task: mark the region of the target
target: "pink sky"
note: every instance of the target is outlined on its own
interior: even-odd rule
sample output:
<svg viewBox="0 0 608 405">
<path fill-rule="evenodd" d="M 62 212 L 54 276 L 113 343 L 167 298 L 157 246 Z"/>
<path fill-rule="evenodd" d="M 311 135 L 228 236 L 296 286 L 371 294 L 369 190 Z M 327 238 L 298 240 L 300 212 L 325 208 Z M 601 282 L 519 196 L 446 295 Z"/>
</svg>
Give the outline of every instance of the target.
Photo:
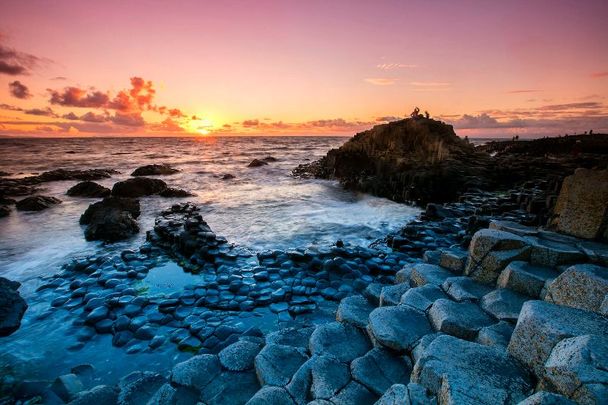
<svg viewBox="0 0 608 405">
<path fill-rule="evenodd" d="M 595 132 L 608 131 L 608 36 L 605 29 L 608 1 L 331 1 L 103 1 L 1 1 L 0 12 L 0 135 L 101 135 L 272 134 L 350 134 L 384 121 L 405 116 L 416 106 L 445 121 L 454 124 L 458 134 L 471 136 L 552 135 L 584 131 L 593 128 Z"/>
</svg>

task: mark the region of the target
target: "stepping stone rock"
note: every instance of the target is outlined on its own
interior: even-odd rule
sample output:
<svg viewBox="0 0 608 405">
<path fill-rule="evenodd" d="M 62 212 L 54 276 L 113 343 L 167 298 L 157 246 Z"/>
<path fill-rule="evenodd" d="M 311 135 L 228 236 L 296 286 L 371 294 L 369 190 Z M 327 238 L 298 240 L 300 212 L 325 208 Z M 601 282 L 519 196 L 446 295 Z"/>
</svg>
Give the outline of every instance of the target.
<svg viewBox="0 0 608 405">
<path fill-rule="evenodd" d="M 220 362 L 217 356 L 208 354 L 195 356 L 184 362 L 180 363 L 173 367 L 171 374 L 171 381 L 175 384 L 196 389 L 200 391 L 204 389 L 210 382 L 220 374 L 221 370 Z"/>
<path fill-rule="evenodd" d="M 409 378 L 411 371 L 411 363 L 385 349 L 378 348 L 374 348 L 364 356 L 354 360 L 351 364 L 350 368 L 353 379 L 360 383 L 377 395 L 382 395 L 392 385 L 398 383 L 405 384 L 409 382 Z"/>
<path fill-rule="evenodd" d="M 337 394 L 351 380 L 348 365 L 331 356 L 315 356 L 311 366 L 311 373 L 312 379 L 311 392 L 314 399 L 329 399 Z"/>
<path fill-rule="evenodd" d="M 511 221 L 497 220 L 492 220 L 489 225 L 489 229 L 493 229 L 507 232 L 521 236 L 535 236 L 539 233 L 537 228 L 523 225 L 516 222 Z"/>
<path fill-rule="evenodd" d="M 54 197 L 44 196 L 31 196 L 23 199 L 19 201 L 15 204 L 17 210 L 22 211 L 41 211 L 61 203 L 61 200 Z"/>
<path fill-rule="evenodd" d="M 339 394 L 331 399 L 330 403 L 337 405 L 350 405 L 354 404 L 361 405 L 370 405 L 375 403 L 378 398 L 362 385 L 352 380 L 348 385 L 341 390 Z"/>
<path fill-rule="evenodd" d="M 20 283 L 0 277 L 0 336 L 7 336 L 18 330 L 21 324 L 21 320 L 28 306 L 23 298 L 19 295 L 18 288 L 20 287 Z M 52 305 L 56 307 L 55 300 Z"/>
<path fill-rule="evenodd" d="M 66 194 L 69 196 L 77 197 L 100 198 L 107 197 L 111 194 L 111 190 L 95 182 L 91 181 L 85 181 L 77 184 L 69 189 Z"/>
<path fill-rule="evenodd" d="M 139 176 L 160 175 L 170 175 L 179 172 L 179 170 L 173 168 L 168 165 L 164 164 L 151 164 L 149 165 L 141 166 L 131 173 L 131 176 Z"/>
<path fill-rule="evenodd" d="M 468 254 L 466 251 L 459 249 L 454 248 L 450 249 L 446 249 L 441 251 L 439 265 L 455 273 L 461 274 L 464 270 Z"/>
<path fill-rule="evenodd" d="M 409 284 L 402 283 L 394 285 L 383 287 L 381 291 L 379 302 L 379 306 L 385 306 L 396 305 L 400 302 L 401 297 L 406 291 L 410 289 Z"/>
<path fill-rule="evenodd" d="M 584 335 L 563 340 L 556 345 L 545 364 L 545 380 L 560 393 L 579 403 L 591 404 L 595 403 L 599 404 L 608 399 L 608 336 Z"/>
<path fill-rule="evenodd" d="M 519 403 L 518 405 L 575 405 L 576 403 L 561 395 L 544 391 L 540 391 L 532 395 Z"/>
<path fill-rule="evenodd" d="M 552 282 L 548 287 L 546 300 L 557 304 L 599 313 L 601 305 L 608 293 L 608 268 L 598 266 L 590 264 L 578 264 L 570 267 Z"/>
<path fill-rule="evenodd" d="M 439 286 L 449 277 L 453 277 L 452 273 L 436 265 L 420 263 L 413 266 L 411 274 L 410 283 L 412 287 L 419 287 L 428 284 Z"/>
<path fill-rule="evenodd" d="M 120 392 L 118 396 L 117 404 L 121 405 L 146 404 L 149 400 L 166 381 L 164 377 L 157 373 L 136 371 L 122 378 L 119 383 Z"/>
<path fill-rule="evenodd" d="M 522 306 L 529 298 L 507 289 L 497 289 L 485 295 L 480 301 L 480 305 L 483 310 L 500 320 L 509 321 L 515 323 L 517 320 Z"/>
<path fill-rule="evenodd" d="M 416 363 L 412 375 L 412 381 L 423 386 L 436 396 L 440 404 L 489 404 L 516 403 L 524 399 L 533 388 L 532 381 L 528 373 L 513 359 L 503 350 L 485 346 L 446 335 L 442 335 L 435 339 Z"/>
<path fill-rule="evenodd" d="M 416 309 L 422 312 L 424 312 L 437 300 L 441 298 L 446 298 L 446 296 L 440 288 L 432 284 L 428 284 L 421 287 L 410 288 L 401 298 L 400 304 Z"/>
<path fill-rule="evenodd" d="M 372 283 L 367 286 L 363 292 L 363 296 L 372 304 L 376 306 L 380 305 L 379 304 L 382 288 L 386 285 L 378 283 Z"/>
<path fill-rule="evenodd" d="M 66 402 L 68 402 L 76 396 L 80 392 L 84 390 L 84 386 L 81 380 L 74 374 L 68 374 L 57 377 L 51 386 L 51 389 L 55 394 Z"/>
<path fill-rule="evenodd" d="M 395 384 L 388 389 L 378 401 L 375 405 L 434 405 L 437 403 L 435 398 L 430 396 L 424 387 L 415 383 L 411 383 L 406 386 L 402 384 Z"/>
<path fill-rule="evenodd" d="M 532 264 L 549 267 L 556 267 L 560 265 L 572 264 L 585 262 L 587 258 L 585 254 L 576 246 L 544 239 L 534 238 L 528 238 L 531 242 L 530 261 Z"/>
<path fill-rule="evenodd" d="M 249 400 L 259 391 L 260 385 L 257 379 L 255 372 L 251 371 L 239 372 L 233 372 L 225 371 L 209 383 L 202 392 L 200 398 L 203 403 L 208 405 L 244 404 Z"/>
<path fill-rule="evenodd" d="M 261 344 L 245 340 L 240 340 L 232 344 L 220 351 L 218 355 L 221 365 L 225 368 L 231 371 L 242 371 L 253 368 L 255 358 L 261 349 Z"/>
<path fill-rule="evenodd" d="M 442 288 L 448 296 L 449 296 L 454 300 L 459 302 L 466 301 L 471 301 L 475 302 L 477 301 L 486 294 L 491 291 L 491 288 L 468 277 L 462 276 L 464 277 L 453 277 L 446 279 L 442 285 Z"/>
<path fill-rule="evenodd" d="M 77 394 L 69 403 L 71 405 L 89 405 L 93 404 L 98 405 L 111 405 L 117 403 L 118 395 L 118 388 L 105 385 L 98 385 L 87 391 L 83 391 Z"/>
<path fill-rule="evenodd" d="M 270 404 L 277 405 L 294 405 L 296 404 L 287 391 L 283 388 L 277 387 L 267 386 L 258 391 L 245 405 L 266 405 Z"/>
<path fill-rule="evenodd" d="M 459 303 L 446 299 L 438 299 L 432 306 L 429 311 L 429 318 L 435 330 L 464 339 L 471 340 L 475 339 L 480 329 L 493 323 L 492 318 L 482 311 L 480 307 L 475 304 L 468 302 Z"/>
<path fill-rule="evenodd" d="M 509 343 L 511 337 L 514 329 L 510 324 L 504 321 L 502 321 L 493 325 L 485 327 L 480 330 L 476 339 L 476 342 L 487 346 L 500 346 L 506 348 Z"/>
<path fill-rule="evenodd" d="M 557 277 L 559 272 L 551 268 L 532 265 L 523 261 L 515 261 L 508 264 L 501 273 L 497 281 L 497 286 L 501 288 L 507 288 L 521 294 L 534 298 L 539 298 L 547 282 Z"/>
<path fill-rule="evenodd" d="M 148 402 L 148 404 L 168 405 L 177 404 L 195 404 L 198 402 L 199 392 L 193 389 L 185 387 L 180 387 L 174 388 L 169 383 L 165 383 L 153 396 Z M 102 404 L 94 404 L 98 405 Z"/>
<path fill-rule="evenodd" d="M 311 354 L 316 355 L 331 355 L 343 362 L 349 362 L 363 355 L 373 347 L 366 334 L 357 328 L 350 325 L 342 324 L 338 322 L 331 322 L 317 327 L 310 337 L 309 346 Z M 372 316 L 370 313 L 370 321 Z"/>
<path fill-rule="evenodd" d="M 255 368 L 258 379 L 261 385 L 265 385 L 284 386 L 288 384 L 294 374 L 298 369 L 308 358 L 303 349 L 290 346 L 275 344 L 267 344 L 259 353 L 255 359 Z"/>
<path fill-rule="evenodd" d="M 573 308 L 560 306 L 542 301 L 527 301 L 523 306 L 516 326 L 508 346 L 508 352 L 530 369 L 540 378 L 544 372 L 544 365 L 555 345 L 564 339 L 585 334 L 593 334 L 604 335 L 608 334 L 608 319 L 594 313 Z"/>
<path fill-rule="evenodd" d="M 403 305 L 378 308 L 371 312 L 369 318 L 368 332 L 373 339 L 382 345 L 399 352 L 411 352 L 416 343 L 419 339 L 428 334 L 434 333 L 425 315 L 417 310 Z"/>
<path fill-rule="evenodd" d="M 283 345 L 306 349 L 308 348 L 310 336 L 311 336 L 315 329 L 314 327 L 309 327 L 305 328 L 286 328 L 270 333 L 266 337 L 266 345 L 274 344 Z"/>
<path fill-rule="evenodd" d="M 348 323 L 360 328 L 364 328 L 367 326 L 369 315 L 374 308 L 365 298 L 359 295 L 355 295 L 342 299 L 336 313 L 336 320 L 343 323 Z"/>
</svg>

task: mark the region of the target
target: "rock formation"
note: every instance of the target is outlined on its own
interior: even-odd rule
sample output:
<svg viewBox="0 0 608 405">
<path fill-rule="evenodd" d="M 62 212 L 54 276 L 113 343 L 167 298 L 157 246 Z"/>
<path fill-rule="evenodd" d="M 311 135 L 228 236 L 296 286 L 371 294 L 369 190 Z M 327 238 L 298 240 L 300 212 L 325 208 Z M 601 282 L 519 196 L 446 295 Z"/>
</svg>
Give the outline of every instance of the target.
<svg viewBox="0 0 608 405">
<path fill-rule="evenodd" d="M 102 240 L 108 242 L 112 242 L 127 238 L 140 231 L 136 219 L 140 214 L 140 209 L 139 200 L 127 198 L 108 197 L 101 201 L 90 205 L 80 218 L 80 224 L 87 225 L 85 232 L 85 236 L 87 240 Z"/>
<path fill-rule="evenodd" d="M 25 301 L 20 295 L 18 291 L 20 284 L 2 277 L 0 277 L 0 336 L 7 336 L 13 333 L 20 327 L 22 318 L 28 306 Z"/>
</svg>

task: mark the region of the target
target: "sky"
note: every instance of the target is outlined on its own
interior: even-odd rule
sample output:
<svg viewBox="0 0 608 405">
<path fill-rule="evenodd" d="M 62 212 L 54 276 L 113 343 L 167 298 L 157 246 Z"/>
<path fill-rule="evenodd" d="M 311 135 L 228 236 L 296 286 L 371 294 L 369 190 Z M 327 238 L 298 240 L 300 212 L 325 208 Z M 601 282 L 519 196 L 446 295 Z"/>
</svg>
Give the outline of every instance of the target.
<svg viewBox="0 0 608 405">
<path fill-rule="evenodd" d="M 264 135 L 348 135 L 409 115 L 415 106 L 452 125 L 460 136 L 551 136 L 588 131 L 608 132 L 608 37 L 605 24 L 608 13 L 607 0 L 567 1 L 558 0 L 466 1 L 349 0 L 161 1 L 1 0 L 0 5 L 0 136 L 159 136 Z"/>
</svg>

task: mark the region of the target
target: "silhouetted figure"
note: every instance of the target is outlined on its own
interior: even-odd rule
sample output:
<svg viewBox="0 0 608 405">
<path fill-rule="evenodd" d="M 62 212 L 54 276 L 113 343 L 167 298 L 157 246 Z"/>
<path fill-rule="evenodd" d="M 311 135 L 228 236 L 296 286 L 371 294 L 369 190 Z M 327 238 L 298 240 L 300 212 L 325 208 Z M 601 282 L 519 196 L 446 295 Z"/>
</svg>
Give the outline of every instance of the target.
<svg viewBox="0 0 608 405">
<path fill-rule="evenodd" d="M 417 119 L 419 116 L 420 109 L 417 107 L 415 107 L 414 111 L 413 111 L 410 116 L 412 117 L 410 118 Z"/>
<path fill-rule="evenodd" d="M 467 135 L 466 137 L 465 135 L 464 140 L 466 143 L 469 143 L 469 139 Z"/>
<path fill-rule="evenodd" d="M 589 130 L 589 135 L 593 135 L 593 130 Z"/>
<path fill-rule="evenodd" d="M 428 111 L 425 111 L 425 117 L 426 119 L 430 119 L 430 115 Z"/>
</svg>

